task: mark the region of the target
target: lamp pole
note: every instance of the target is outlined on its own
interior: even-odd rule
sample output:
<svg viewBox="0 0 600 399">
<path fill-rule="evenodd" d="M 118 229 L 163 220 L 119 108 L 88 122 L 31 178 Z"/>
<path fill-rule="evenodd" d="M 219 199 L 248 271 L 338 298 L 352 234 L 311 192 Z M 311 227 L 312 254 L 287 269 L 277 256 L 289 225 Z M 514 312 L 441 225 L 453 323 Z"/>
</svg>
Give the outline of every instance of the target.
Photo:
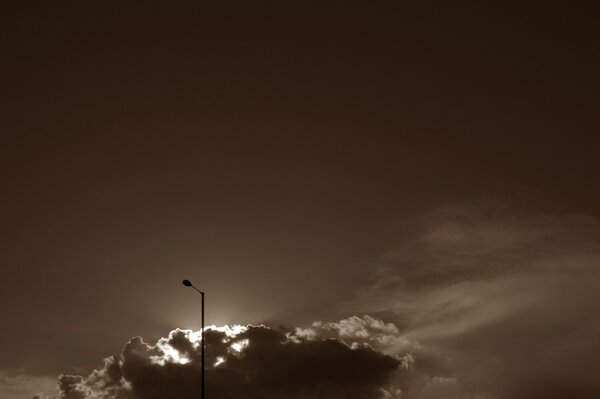
<svg viewBox="0 0 600 399">
<path fill-rule="evenodd" d="M 205 293 L 197 288 L 192 284 L 190 280 L 183 280 L 183 285 L 187 287 L 191 287 L 201 294 L 201 332 L 202 330 L 201 339 L 201 373 L 202 377 L 201 382 L 201 399 L 205 399 L 205 334 L 204 330 L 205 326 L 205 319 L 204 321 L 205 314 L 204 310 L 205 298 Z"/>
</svg>

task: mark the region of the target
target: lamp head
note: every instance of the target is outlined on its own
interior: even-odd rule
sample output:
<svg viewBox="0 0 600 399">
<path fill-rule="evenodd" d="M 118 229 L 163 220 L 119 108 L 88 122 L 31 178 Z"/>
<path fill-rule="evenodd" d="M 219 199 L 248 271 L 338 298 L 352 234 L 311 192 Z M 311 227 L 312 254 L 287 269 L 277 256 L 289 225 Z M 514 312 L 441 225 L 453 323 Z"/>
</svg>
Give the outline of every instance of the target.
<svg viewBox="0 0 600 399">
<path fill-rule="evenodd" d="M 189 280 L 185 279 L 186 280 L 182 280 L 184 281 L 182 282 L 184 286 L 189 287 L 193 286 L 192 285 L 192 284 Z"/>
</svg>

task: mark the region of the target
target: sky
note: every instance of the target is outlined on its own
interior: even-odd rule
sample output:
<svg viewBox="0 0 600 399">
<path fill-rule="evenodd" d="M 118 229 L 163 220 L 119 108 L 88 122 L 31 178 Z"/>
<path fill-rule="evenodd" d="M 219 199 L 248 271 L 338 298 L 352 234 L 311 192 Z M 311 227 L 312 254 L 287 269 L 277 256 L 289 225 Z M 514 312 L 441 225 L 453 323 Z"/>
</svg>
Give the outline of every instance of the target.
<svg viewBox="0 0 600 399">
<path fill-rule="evenodd" d="M 67 2 L 2 6 L 0 178 L 2 182 L 0 240 L 2 339 L 0 345 L 0 398 L 142 399 L 197 396 L 199 297 L 180 284 L 187 277 L 205 292 L 209 367 L 207 381 L 212 396 L 288 399 L 331 398 L 475 399 L 596 398 L 600 395 L 596 354 L 600 340 L 600 187 L 598 183 L 598 7 L 592 2 L 546 2 L 542 5 L 487 2 L 225 2 L 218 4 Z"/>
</svg>

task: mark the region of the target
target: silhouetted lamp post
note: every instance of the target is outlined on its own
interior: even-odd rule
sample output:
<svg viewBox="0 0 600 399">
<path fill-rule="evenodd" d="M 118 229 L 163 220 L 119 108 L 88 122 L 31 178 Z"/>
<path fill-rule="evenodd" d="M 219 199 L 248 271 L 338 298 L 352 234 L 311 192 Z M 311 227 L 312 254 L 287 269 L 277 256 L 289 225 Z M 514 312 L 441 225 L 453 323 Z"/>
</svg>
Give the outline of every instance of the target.
<svg viewBox="0 0 600 399">
<path fill-rule="evenodd" d="M 201 329 L 202 333 L 201 338 L 201 370 L 202 375 L 201 386 L 201 399 L 205 399 L 205 348 L 204 325 L 204 299 L 205 295 L 203 291 L 201 291 L 192 284 L 188 279 L 183 280 L 183 285 L 187 287 L 191 287 L 201 294 Z"/>
</svg>

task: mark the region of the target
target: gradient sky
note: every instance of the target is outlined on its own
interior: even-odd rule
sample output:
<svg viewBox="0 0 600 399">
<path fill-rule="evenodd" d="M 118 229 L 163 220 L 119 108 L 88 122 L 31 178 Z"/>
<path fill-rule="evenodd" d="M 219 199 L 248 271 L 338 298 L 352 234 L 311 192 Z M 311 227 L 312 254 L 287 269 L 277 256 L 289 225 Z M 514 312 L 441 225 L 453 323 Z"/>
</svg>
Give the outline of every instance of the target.
<svg viewBox="0 0 600 399">
<path fill-rule="evenodd" d="M 482 328 L 514 328 L 527 342 L 535 340 L 525 332 L 551 329 L 557 340 L 568 335 L 581 344 L 569 356 L 580 359 L 590 337 L 598 337 L 598 308 L 591 293 L 598 288 L 600 193 L 598 174 L 599 14 L 592 2 L 513 6 L 483 2 L 430 2 L 419 6 L 400 2 L 343 2 L 317 5 L 269 2 L 218 7 L 74 2 L 16 6 L 2 11 L 2 109 L 0 155 L 2 183 L 0 259 L 3 275 L 0 306 L 4 325 L 0 347 L 0 390 L 21 399 L 37 393 L 20 387 L 38 383 L 42 390 L 61 373 L 89 373 L 103 357 L 118 352 L 132 335 L 157 339 L 176 327 L 199 328 L 198 299 L 179 284 L 188 277 L 208 293 L 207 322 L 307 326 L 316 320 L 334 321 L 368 313 L 395 324 L 406 337 L 445 352 L 460 353 L 473 366 L 501 340 L 494 333 L 470 336 Z M 490 397 L 537 397 L 519 390 L 499 393 L 513 375 L 489 364 L 489 372 L 468 389 Z M 560 333 L 567 320 L 553 312 L 539 313 L 539 323 L 530 326 L 512 311 L 541 301 L 562 303 L 575 329 Z M 560 370 L 536 370 L 534 378 L 564 377 L 566 387 L 581 387 L 580 398 L 599 389 Z M 452 299 L 464 322 L 454 325 L 456 313 L 442 314 Z M 444 397 L 428 385 L 413 397 Z M 544 296 L 558 291 L 574 294 L 567 302 Z M 554 273 L 569 273 L 574 268 L 588 277 L 557 278 Z M 498 309 L 473 304 L 503 303 Z"/>
</svg>

